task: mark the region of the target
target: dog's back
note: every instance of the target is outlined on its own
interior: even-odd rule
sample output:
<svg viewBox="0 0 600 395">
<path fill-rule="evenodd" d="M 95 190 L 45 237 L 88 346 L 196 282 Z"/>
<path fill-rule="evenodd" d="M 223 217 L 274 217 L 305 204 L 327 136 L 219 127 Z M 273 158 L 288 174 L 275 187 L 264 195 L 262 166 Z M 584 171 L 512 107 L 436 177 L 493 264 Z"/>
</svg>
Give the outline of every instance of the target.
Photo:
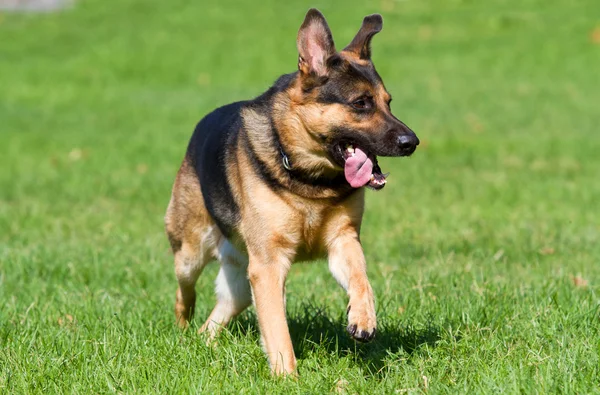
<svg viewBox="0 0 600 395">
<path fill-rule="evenodd" d="M 212 218 L 225 236 L 230 237 L 233 230 L 239 219 L 239 210 L 231 191 L 227 175 L 227 158 L 235 155 L 234 150 L 242 124 L 241 109 L 249 102 L 241 101 L 218 108 L 201 120 L 197 125 L 188 146 L 186 157 L 198 178 L 206 208 Z"/>
</svg>

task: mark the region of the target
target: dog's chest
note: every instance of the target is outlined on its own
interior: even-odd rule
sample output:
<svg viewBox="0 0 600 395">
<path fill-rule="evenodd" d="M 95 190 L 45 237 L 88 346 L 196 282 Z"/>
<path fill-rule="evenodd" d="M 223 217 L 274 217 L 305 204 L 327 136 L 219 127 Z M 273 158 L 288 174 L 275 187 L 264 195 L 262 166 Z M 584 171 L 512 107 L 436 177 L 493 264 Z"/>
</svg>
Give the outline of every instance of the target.
<svg viewBox="0 0 600 395">
<path fill-rule="evenodd" d="M 309 260 L 321 257 L 325 254 L 325 249 L 323 241 L 323 236 L 326 220 L 326 210 L 319 207 L 310 207 L 301 214 L 301 238 L 296 260 Z"/>
</svg>

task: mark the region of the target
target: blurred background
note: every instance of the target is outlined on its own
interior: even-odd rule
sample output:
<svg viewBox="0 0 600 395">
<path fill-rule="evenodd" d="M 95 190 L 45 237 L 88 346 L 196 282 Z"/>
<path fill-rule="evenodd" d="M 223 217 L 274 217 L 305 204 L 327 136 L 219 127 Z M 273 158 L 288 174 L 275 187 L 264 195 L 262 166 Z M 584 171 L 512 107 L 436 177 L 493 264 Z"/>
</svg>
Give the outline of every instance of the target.
<svg viewBox="0 0 600 395">
<path fill-rule="evenodd" d="M 219 105 L 260 95 L 282 74 L 296 69 L 296 33 L 309 7 L 318 7 L 328 19 L 338 50 L 350 42 L 366 14 L 382 13 L 385 29 L 373 39 L 373 61 L 394 99 L 391 110 L 417 133 L 422 143 L 411 159 L 383 159 L 382 168 L 391 173 L 387 187 L 380 193 L 367 192 L 367 213 L 362 237 L 377 297 L 387 324 L 410 337 L 407 328 L 447 328 L 447 323 L 503 328 L 510 317 L 515 333 L 534 335 L 540 327 L 524 317 L 541 316 L 567 323 L 572 315 L 596 316 L 600 255 L 600 134 L 600 5 L 599 1 L 474 0 L 281 1 L 241 2 L 237 1 L 129 0 L 32 1 L 0 0 L 0 301 L 0 325 L 6 361 L 15 367 L 36 349 L 43 354 L 74 358 L 80 345 L 63 323 L 82 323 L 79 335 L 92 341 L 104 335 L 121 345 L 132 327 L 143 334 L 157 327 L 170 333 L 175 282 L 162 220 L 174 178 L 197 120 Z M 334 316 L 345 310 L 345 299 L 323 265 L 295 267 L 289 309 L 307 334 L 304 297 Z M 199 281 L 199 296 L 211 300 L 198 306 L 198 325 L 211 308 L 213 269 Z M 52 368 L 52 358 L 39 356 L 23 369 L 38 369 L 31 382 L 43 383 Z M 597 320 L 564 335 L 577 343 L 597 332 Z M 522 383 L 548 383 L 553 375 L 566 373 L 548 362 L 547 376 L 521 375 Z M 402 377 L 419 381 L 423 368 L 405 362 Z M 599 349 L 581 344 L 580 360 L 598 361 Z M 40 331 L 53 335 L 62 345 L 59 352 L 43 340 L 32 341 Z M 105 388 L 86 376 L 85 369 L 68 375 L 75 381 L 91 380 L 88 388 Z M 5 373 L 0 380 L 8 388 L 28 388 L 26 381 L 11 381 Z M 111 364 L 108 356 L 89 348 L 85 357 Z M 107 332 L 106 321 L 119 315 L 119 329 Z M 547 348 L 550 357 L 567 352 L 566 345 Z M 343 337 L 343 320 L 334 322 L 332 331 Z M 526 359 L 536 342 L 518 349 Z M 396 341 L 383 335 L 383 349 Z M 455 384 L 465 377 L 457 366 Z M 554 303 L 544 297 L 554 292 Z M 441 329 L 435 339 L 448 335 Z"/>
</svg>

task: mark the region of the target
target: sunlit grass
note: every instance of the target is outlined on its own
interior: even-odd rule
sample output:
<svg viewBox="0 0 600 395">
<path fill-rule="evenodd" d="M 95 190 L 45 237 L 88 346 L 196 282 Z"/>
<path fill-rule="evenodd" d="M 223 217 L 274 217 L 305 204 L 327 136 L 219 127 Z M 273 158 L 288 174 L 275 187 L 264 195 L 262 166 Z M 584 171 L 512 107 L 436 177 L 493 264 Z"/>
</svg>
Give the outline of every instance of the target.
<svg viewBox="0 0 600 395">
<path fill-rule="evenodd" d="M 576 2 L 508 1 L 397 1 L 332 3 L 266 2 L 102 1 L 79 1 L 71 11 L 39 15 L 0 14 L 0 372 L 0 392 L 152 393 L 283 392 L 313 393 L 496 392 L 597 392 L 600 379 L 600 293 L 599 137 L 600 72 L 599 5 L 593 0 Z M 367 192 L 367 212 L 361 236 L 378 305 L 379 331 L 376 341 L 357 346 L 345 333 L 345 295 L 328 273 L 325 261 L 294 266 L 288 281 L 288 316 L 301 374 L 297 380 L 272 379 L 260 346 L 256 320 L 252 308 L 235 322 L 211 349 L 194 334 L 212 307 L 216 265 L 209 267 L 198 283 L 199 298 L 193 331 L 181 332 L 173 326 L 173 306 L 176 283 L 162 221 L 175 174 L 196 121 L 217 105 L 257 95 L 296 64 L 295 35 L 308 7 L 317 5 L 330 21 L 338 49 L 350 41 L 365 14 L 382 12 L 385 30 L 373 40 L 374 61 L 394 99 L 393 111 L 417 132 L 423 143 L 411 159 L 382 159 L 382 169 L 392 172 L 387 187 L 380 193 Z"/>
</svg>

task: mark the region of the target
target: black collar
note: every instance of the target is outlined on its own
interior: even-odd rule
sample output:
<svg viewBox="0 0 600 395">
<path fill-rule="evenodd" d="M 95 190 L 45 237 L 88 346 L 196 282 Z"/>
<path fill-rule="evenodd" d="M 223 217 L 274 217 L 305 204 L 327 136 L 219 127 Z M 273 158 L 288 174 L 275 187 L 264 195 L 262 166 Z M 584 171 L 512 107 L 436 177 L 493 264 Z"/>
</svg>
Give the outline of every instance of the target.
<svg viewBox="0 0 600 395">
<path fill-rule="evenodd" d="M 281 156 L 281 160 L 282 166 L 290 178 L 291 179 L 304 184 L 316 187 L 327 187 L 336 189 L 341 188 L 346 189 L 345 186 L 350 187 L 346 181 L 343 173 L 331 179 L 329 178 L 316 178 L 307 174 L 307 173 L 300 168 L 294 168 L 289 158 L 289 156 L 285 151 L 282 145 L 276 128 L 272 119 L 271 122 L 271 128 L 274 140 Z"/>
</svg>

